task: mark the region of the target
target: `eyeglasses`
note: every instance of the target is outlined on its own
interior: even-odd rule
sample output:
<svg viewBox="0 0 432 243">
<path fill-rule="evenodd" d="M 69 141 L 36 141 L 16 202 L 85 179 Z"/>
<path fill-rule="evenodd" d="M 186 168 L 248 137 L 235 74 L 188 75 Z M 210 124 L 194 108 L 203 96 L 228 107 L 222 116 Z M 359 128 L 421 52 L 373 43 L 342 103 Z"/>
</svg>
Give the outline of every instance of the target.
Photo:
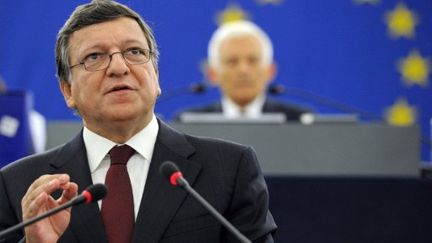
<svg viewBox="0 0 432 243">
<path fill-rule="evenodd" d="M 116 54 L 121 54 L 126 63 L 132 65 L 136 65 L 143 64 L 149 61 L 153 52 L 147 49 L 136 48 L 132 48 L 124 51 L 118 52 L 114 52 L 110 54 L 106 53 L 94 53 L 90 54 L 84 58 L 84 60 L 77 64 L 70 66 L 71 69 L 77 66 L 83 65 L 86 70 L 91 72 L 104 70 L 108 68 L 112 60 L 112 56 Z"/>
</svg>

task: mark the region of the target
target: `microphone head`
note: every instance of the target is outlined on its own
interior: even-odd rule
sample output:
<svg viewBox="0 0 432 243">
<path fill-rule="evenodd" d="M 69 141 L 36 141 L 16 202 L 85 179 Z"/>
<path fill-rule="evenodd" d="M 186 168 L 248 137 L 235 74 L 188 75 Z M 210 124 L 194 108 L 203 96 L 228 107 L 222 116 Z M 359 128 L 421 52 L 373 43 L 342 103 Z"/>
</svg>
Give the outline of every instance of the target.
<svg viewBox="0 0 432 243">
<path fill-rule="evenodd" d="M 168 161 L 166 161 L 162 163 L 160 167 L 160 172 L 172 185 L 177 186 L 178 184 L 177 180 L 180 178 L 182 178 L 182 174 L 177 166 L 174 162 Z"/>
<path fill-rule="evenodd" d="M 91 185 L 85 189 L 82 193 L 86 199 L 86 203 L 95 202 L 96 202 L 104 198 L 107 194 L 107 187 L 103 184 L 99 183 L 97 184 Z"/>
<path fill-rule="evenodd" d="M 280 85 L 272 85 L 268 87 L 268 93 L 272 94 L 273 95 L 279 95 L 285 93 L 285 88 L 284 86 L 279 84 Z"/>
<path fill-rule="evenodd" d="M 195 83 L 190 86 L 190 88 L 191 92 L 197 94 L 203 93 L 207 91 L 207 86 L 203 83 Z"/>
</svg>

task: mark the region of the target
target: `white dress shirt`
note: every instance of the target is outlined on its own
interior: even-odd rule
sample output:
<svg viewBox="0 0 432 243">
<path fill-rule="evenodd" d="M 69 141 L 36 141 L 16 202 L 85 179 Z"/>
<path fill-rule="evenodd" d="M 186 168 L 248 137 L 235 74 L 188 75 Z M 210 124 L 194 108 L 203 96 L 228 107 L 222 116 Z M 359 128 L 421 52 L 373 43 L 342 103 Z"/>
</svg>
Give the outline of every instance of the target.
<svg viewBox="0 0 432 243">
<path fill-rule="evenodd" d="M 238 118 L 259 118 L 262 114 L 262 109 L 264 105 L 265 101 L 265 97 L 266 96 L 263 95 L 259 96 L 250 103 L 244 107 L 241 107 L 234 102 L 229 98 L 227 97 L 223 97 L 221 102 L 223 115 L 227 118 L 233 119 Z"/>
<path fill-rule="evenodd" d="M 154 114 L 151 122 L 146 127 L 136 134 L 125 143 L 134 149 L 136 152 L 129 160 L 127 164 L 127 168 L 131 182 L 134 202 L 134 208 L 135 218 L 136 220 L 147 177 L 159 128 L 155 115 Z M 104 183 L 107 172 L 110 166 L 110 158 L 108 153 L 114 146 L 119 145 L 89 130 L 88 128 L 84 127 L 83 133 L 83 137 L 87 152 L 87 156 L 92 177 L 93 183 Z M 99 202 L 99 207 L 101 207 L 101 202 Z"/>
</svg>

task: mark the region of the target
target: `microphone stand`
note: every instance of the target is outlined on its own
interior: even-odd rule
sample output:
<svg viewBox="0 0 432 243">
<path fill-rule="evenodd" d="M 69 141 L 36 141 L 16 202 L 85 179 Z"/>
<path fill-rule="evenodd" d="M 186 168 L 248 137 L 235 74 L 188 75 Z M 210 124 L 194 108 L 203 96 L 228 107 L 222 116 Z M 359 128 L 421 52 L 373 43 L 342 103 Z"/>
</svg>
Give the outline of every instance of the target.
<svg viewBox="0 0 432 243">
<path fill-rule="evenodd" d="M 161 93 L 163 94 L 159 97 L 158 102 L 163 102 L 181 95 L 192 93 L 193 94 L 201 94 L 206 92 L 207 90 L 207 86 L 206 84 L 202 82 L 197 82 L 199 83 L 193 83 L 189 85 L 177 88 L 171 90 L 166 93 Z"/>
<path fill-rule="evenodd" d="M 60 211 L 72 206 L 80 204 L 85 202 L 86 203 L 95 202 L 104 198 L 107 193 L 107 189 L 105 185 L 101 184 L 95 184 L 88 187 L 79 195 L 75 197 L 69 201 L 57 207 L 56 207 L 28 220 L 20 223 L 0 232 L 0 241 L 4 241 L 4 237 L 13 232 L 19 229 L 23 228 L 36 222 L 59 212 Z"/>
<path fill-rule="evenodd" d="M 81 197 L 76 197 L 75 199 L 68 202 L 58 207 L 54 208 L 27 221 L 24 221 L 5 230 L 1 232 L 0 233 L 0 241 L 4 237 L 13 232 L 17 230 L 25 227 L 45 218 L 57 213 L 62 210 L 85 201 L 85 198 Z"/>
<path fill-rule="evenodd" d="M 275 85 L 269 87 L 268 92 L 272 95 L 280 95 L 285 94 L 302 98 L 311 101 L 313 101 L 319 104 L 338 110 L 343 112 L 356 113 L 361 116 L 366 117 L 370 119 L 376 119 L 382 122 L 383 118 L 380 116 L 364 110 L 359 109 L 337 101 L 308 92 L 304 90 L 293 88 L 286 88 L 281 85 Z"/>
<path fill-rule="evenodd" d="M 231 232 L 243 243 L 251 243 L 251 241 L 246 237 L 236 228 L 228 221 L 213 207 L 199 194 L 197 193 L 183 177 L 179 177 L 177 180 L 178 185 L 180 186 L 189 193 L 201 204 L 220 222 Z"/>
<path fill-rule="evenodd" d="M 353 107 L 343 103 L 308 92 L 300 89 L 290 88 L 286 89 L 283 85 L 273 85 L 268 88 L 268 93 L 272 95 L 280 95 L 285 94 L 302 98 L 308 100 L 313 101 L 331 108 L 341 111 L 346 112 L 355 113 L 365 118 L 373 119 L 377 120 L 381 122 L 385 122 L 385 119 L 381 116 L 374 114 L 370 112 Z M 426 146 L 430 149 L 432 148 L 432 141 L 425 135 L 421 134 L 420 140 L 422 144 Z"/>
</svg>

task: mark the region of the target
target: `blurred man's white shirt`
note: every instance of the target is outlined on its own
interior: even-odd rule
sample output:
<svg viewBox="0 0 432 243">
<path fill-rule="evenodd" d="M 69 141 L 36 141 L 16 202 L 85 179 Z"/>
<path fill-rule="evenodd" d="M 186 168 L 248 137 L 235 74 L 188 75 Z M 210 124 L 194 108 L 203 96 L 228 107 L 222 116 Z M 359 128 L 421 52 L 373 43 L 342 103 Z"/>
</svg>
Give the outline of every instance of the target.
<svg viewBox="0 0 432 243">
<path fill-rule="evenodd" d="M 221 102 L 223 115 L 227 118 L 233 119 L 236 118 L 259 118 L 262 114 L 262 109 L 264 105 L 265 101 L 265 96 L 264 95 L 260 96 L 259 96 L 245 107 L 241 107 L 227 97 L 223 97 Z"/>
</svg>

